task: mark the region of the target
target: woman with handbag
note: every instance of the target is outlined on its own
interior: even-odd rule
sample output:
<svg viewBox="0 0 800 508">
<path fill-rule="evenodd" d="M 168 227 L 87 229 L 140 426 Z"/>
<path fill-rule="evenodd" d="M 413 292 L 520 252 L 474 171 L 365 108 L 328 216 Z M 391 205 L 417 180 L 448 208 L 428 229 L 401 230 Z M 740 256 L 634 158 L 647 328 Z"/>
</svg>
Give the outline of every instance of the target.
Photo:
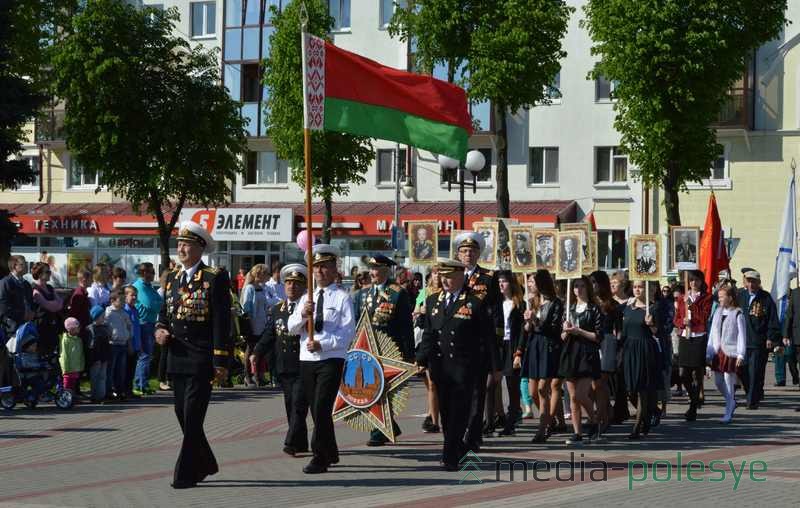
<svg viewBox="0 0 800 508">
<path fill-rule="evenodd" d="M 246 343 L 244 383 L 246 387 L 251 388 L 257 386 L 262 387 L 266 385 L 263 375 L 264 369 L 262 365 L 251 365 L 249 359 L 253 354 L 254 348 L 266 326 L 268 304 L 264 284 L 270 277 L 269 268 L 264 264 L 255 264 L 246 276 L 241 296 L 241 303 L 244 313 L 239 320 L 240 332 L 245 339 Z M 266 360 L 271 363 L 271 358 Z"/>
</svg>

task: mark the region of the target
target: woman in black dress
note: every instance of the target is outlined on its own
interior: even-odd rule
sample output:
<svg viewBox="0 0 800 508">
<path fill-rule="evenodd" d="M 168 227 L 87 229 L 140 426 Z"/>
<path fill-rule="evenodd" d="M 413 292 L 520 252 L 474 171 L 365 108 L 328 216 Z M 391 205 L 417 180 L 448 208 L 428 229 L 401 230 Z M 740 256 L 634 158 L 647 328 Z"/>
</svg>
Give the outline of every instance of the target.
<svg viewBox="0 0 800 508">
<path fill-rule="evenodd" d="M 498 432 L 498 436 L 509 436 L 514 435 L 517 421 L 522 414 L 520 400 L 520 378 L 524 348 L 522 332 L 523 326 L 523 311 L 524 299 L 521 287 L 511 271 L 499 271 L 497 276 L 501 299 L 496 312 L 498 330 L 503 330 L 503 339 L 501 349 L 501 362 L 503 374 L 505 378 L 509 404 L 503 428 Z M 497 409 L 502 415 L 502 391 L 498 397 L 487 396 L 487 422 L 492 417 Z"/>
<path fill-rule="evenodd" d="M 656 393 L 658 371 L 656 362 L 657 348 L 657 339 L 655 335 L 658 330 L 656 321 L 646 300 L 645 281 L 634 281 L 633 286 L 634 297 L 626 307 L 624 311 L 621 337 L 624 349 L 624 374 L 626 386 L 633 402 L 637 407 L 636 421 L 629 439 L 639 439 L 642 434 L 647 435 L 650 428 L 649 411 L 655 399 Z"/>
<path fill-rule="evenodd" d="M 528 279 L 529 294 L 532 296 L 530 308 L 525 311 L 526 357 L 523 374 L 529 378 L 529 387 L 533 399 L 538 394 L 540 416 L 539 429 L 531 442 L 542 443 L 546 441 L 553 416 L 559 414 L 559 405 L 562 395 L 561 379 L 557 377 L 562 344 L 561 337 L 563 314 L 563 304 L 556 295 L 552 277 L 547 270 L 539 270 Z"/>
<path fill-rule="evenodd" d="M 604 271 L 595 271 L 589 276 L 592 282 L 595 302 L 601 312 L 600 343 L 600 359 L 601 373 L 600 378 L 593 382 L 599 427 L 598 438 L 606 431 L 610 424 L 609 414 L 610 410 L 610 397 L 609 378 L 613 376 L 617 369 L 617 348 L 619 328 L 621 327 L 619 305 L 612 296 L 609 277 Z"/>
<path fill-rule="evenodd" d="M 582 278 L 574 280 L 572 285 L 575 302 L 571 305 L 562 329 L 562 339 L 564 343 L 560 361 L 559 375 L 565 379 L 570 397 L 571 413 L 574 435 L 566 441 L 567 445 L 581 445 L 583 440 L 581 425 L 581 409 L 585 410 L 589 423 L 590 439 L 595 439 L 599 430 L 593 408 L 594 404 L 591 398 L 592 381 L 600 378 L 600 365 L 599 344 L 602 316 L 599 308 L 595 305 L 591 281 L 584 275 Z"/>
</svg>

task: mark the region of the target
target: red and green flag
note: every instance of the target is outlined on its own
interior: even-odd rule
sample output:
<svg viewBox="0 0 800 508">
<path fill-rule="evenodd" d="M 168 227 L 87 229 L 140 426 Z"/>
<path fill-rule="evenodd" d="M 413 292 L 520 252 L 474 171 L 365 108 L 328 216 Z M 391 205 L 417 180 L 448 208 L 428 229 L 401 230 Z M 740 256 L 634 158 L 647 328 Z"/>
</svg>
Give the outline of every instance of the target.
<svg viewBox="0 0 800 508">
<path fill-rule="evenodd" d="M 304 127 L 313 130 L 328 130 L 393 141 L 413 146 L 460 160 L 465 159 L 472 128 L 465 91 L 457 86 L 431 77 L 398 70 L 341 49 L 322 39 L 309 34 L 303 34 L 303 57 Z"/>
</svg>

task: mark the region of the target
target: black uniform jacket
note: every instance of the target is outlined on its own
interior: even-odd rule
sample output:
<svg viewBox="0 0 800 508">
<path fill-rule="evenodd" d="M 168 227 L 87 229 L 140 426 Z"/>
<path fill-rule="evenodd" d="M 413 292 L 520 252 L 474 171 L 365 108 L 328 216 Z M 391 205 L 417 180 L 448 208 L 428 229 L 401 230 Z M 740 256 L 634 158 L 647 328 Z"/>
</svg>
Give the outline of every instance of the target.
<svg viewBox="0 0 800 508">
<path fill-rule="evenodd" d="M 207 266 L 201 262 L 193 277 L 182 287 L 180 281 L 184 270 L 175 270 L 167 275 L 165 286 L 164 301 L 156 328 L 166 328 L 172 335 L 168 343 L 167 372 L 172 374 L 213 375 L 213 367 L 226 367 L 232 344 L 230 336 L 231 324 L 231 310 L 230 282 L 227 272 Z"/>
<path fill-rule="evenodd" d="M 452 306 L 446 309 L 446 291 L 429 296 L 426 300 L 425 326 L 421 342 L 417 352 L 417 363 L 425 367 L 430 365 L 448 372 L 457 378 L 475 375 L 483 361 L 484 353 L 494 339 L 493 323 L 486 311 L 486 294 L 464 287 Z"/>
<path fill-rule="evenodd" d="M 282 300 L 268 310 L 266 327 L 254 350 L 255 355 L 261 357 L 269 357 L 274 353 L 275 371 L 276 375 L 299 375 L 300 369 L 299 357 L 300 349 L 300 335 L 289 335 L 287 324 L 289 316 L 289 305 L 287 301 Z"/>
<path fill-rule="evenodd" d="M 377 294 L 373 295 L 373 287 L 362 289 L 356 293 L 353 304 L 355 319 L 359 319 L 362 312 L 366 311 L 370 317 L 373 329 L 385 333 L 391 337 L 398 347 L 404 359 L 408 360 L 413 357 L 414 344 L 411 300 L 406 290 L 392 280 L 388 280 Z"/>
</svg>

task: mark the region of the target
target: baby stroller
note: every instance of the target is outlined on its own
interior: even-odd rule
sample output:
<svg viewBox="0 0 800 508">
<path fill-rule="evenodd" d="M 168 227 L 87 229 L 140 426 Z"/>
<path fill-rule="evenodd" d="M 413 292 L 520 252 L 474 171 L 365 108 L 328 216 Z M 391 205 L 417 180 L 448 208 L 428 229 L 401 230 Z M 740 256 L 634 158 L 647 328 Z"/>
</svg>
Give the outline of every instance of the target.
<svg viewBox="0 0 800 508">
<path fill-rule="evenodd" d="M 34 408 L 41 401 L 53 400 L 59 409 L 69 409 L 73 406 L 72 393 L 68 390 L 63 389 L 62 378 L 58 358 L 58 350 L 46 356 L 41 356 L 34 352 L 26 351 L 30 346 L 38 343 L 39 337 L 35 324 L 28 322 L 18 328 L 14 336 L 6 344 L 6 348 L 13 359 L 10 385 L 0 387 L 0 406 L 7 410 L 13 409 L 17 403 L 21 401 L 29 408 Z"/>
</svg>

